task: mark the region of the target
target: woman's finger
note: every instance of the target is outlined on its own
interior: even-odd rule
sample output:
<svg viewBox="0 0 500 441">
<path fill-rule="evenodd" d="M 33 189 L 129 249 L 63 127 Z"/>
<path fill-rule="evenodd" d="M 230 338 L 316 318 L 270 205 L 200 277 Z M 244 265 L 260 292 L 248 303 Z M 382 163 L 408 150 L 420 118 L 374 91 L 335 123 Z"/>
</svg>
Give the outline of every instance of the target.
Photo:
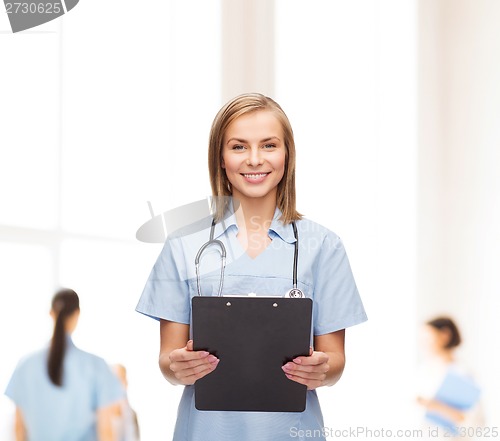
<svg viewBox="0 0 500 441">
<path fill-rule="evenodd" d="M 301 372 L 313 372 L 326 373 L 329 371 L 330 367 L 328 363 L 324 362 L 316 364 L 298 364 L 294 362 L 288 362 L 281 368 L 286 372 L 290 373 Z"/>
<path fill-rule="evenodd" d="M 190 360 L 184 361 L 185 360 L 171 362 L 170 369 L 175 372 L 177 371 L 190 369 L 210 364 L 215 362 L 219 359 L 212 355 L 210 355 L 201 359 L 198 358 Z"/>
<path fill-rule="evenodd" d="M 183 372 L 184 376 L 177 377 L 181 382 L 186 385 L 191 385 L 195 383 L 198 379 L 202 378 L 213 371 L 217 366 L 219 361 L 212 363 L 200 366 Z"/>
<path fill-rule="evenodd" d="M 289 372 L 285 371 L 285 375 L 290 375 L 294 377 L 301 378 L 307 380 L 316 380 L 321 381 L 325 380 L 326 376 L 326 373 L 316 372 L 307 372 L 299 371 Z"/>
<path fill-rule="evenodd" d="M 318 365 L 299 365 L 292 363 L 286 363 L 282 368 L 284 371 L 292 374 L 302 372 L 307 372 L 311 373 L 315 372 L 320 373 L 327 373 L 331 367 L 327 363 L 323 363 Z"/>
<path fill-rule="evenodd" d="M 297 357 L 292 361 L 296 364 L 303 365 L 316 365 L 320 364 L 327 363 L 329 359 L 328 355 L 322 352 L 313 352 L 313 354 L 307 357 L 303 356 Z"/>
<path fill-rule="evenodd" d="M 186 361 L 200 359 L 207 357 L 210 355 L 208 351 L 190 351 L 185 348 L 181 348 L 183 349 L 178 349 L 171 352 L 169 357 L 171 362 L 182 361 Z"/>
<path fill-rule="evenodd" d="M 315 380 L 302 378 L 294 375 L 289 374 L 285 374 L 288 379 L 307 386 L 308 390 L 312 390 L 317 388 L 317 387 L 321 386 L 322 382 L 319 380 Z"/>
</svg>

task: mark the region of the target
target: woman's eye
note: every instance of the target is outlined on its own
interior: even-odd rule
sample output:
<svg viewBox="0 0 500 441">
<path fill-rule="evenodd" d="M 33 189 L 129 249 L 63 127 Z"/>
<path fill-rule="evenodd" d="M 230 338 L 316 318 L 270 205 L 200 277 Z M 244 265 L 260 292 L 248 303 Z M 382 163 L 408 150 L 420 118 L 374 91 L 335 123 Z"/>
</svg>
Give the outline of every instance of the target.
<svg viewBox="0 0 500 441">
<path fill-rule="evenodd" d="M 244 149 L 244 146 L 240 145 L 233 145 L 232 149 L 235 150 L 240 150 Z"/>
<path fill-rule="evenodd" d="M 276 147 L 276 145 L 274 144 L 267 144 L 263 146 L 264 148 L 268 149 Z"/>
</svg>

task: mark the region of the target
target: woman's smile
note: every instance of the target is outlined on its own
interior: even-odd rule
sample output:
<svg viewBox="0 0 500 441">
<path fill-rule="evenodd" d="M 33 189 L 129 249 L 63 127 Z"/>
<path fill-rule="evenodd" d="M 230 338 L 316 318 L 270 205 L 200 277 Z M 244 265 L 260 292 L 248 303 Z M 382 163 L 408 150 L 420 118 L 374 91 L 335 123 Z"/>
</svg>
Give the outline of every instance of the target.
<svg viewBox="0 0 500 441">
<path fill-rule="evenodd" d="M 271 172 L 266 172 L 268 173 L 241 173 L 241 174 L 244 178 L 246 182 L 253 184 L 257 184 L 262 183 L 265 179 Z"/>
</svg>

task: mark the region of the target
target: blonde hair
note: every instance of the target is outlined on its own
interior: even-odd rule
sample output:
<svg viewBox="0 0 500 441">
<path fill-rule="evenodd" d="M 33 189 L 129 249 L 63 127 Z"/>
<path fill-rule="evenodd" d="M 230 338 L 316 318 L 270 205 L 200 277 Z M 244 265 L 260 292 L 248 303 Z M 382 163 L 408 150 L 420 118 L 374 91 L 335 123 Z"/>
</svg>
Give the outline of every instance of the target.
<svg viewBox="0 0 500 441">
<path fill-rule="evenodd" d="M 278 185 L 277 192 L 277 206 L 282 212 L 281 221 L 286 224 L 292 221 L 301 219 L 303 215 L 296 211 L 295 168 L 295 146 L 292 128 L 286 115 L 280 106 L 270 98 L 258 93 L 248 93 L 237 96 L 224 105 L 217 114 L 212 124 L 209 140 L 208 160 L 210 180 L 212 191 L 214 216 L 217 223 L 222 219 L 229 202 L 228 196 L 232 196 L 232 189 L 224 169 L 222 167 L 222 156 L 224 136 L 229 125 L 240 116 L 254 112 L 264 110 L 273 112 L 280 123 L 284 134 L 285 154 L 285 168 L 283 177 Z"/>
</svg>

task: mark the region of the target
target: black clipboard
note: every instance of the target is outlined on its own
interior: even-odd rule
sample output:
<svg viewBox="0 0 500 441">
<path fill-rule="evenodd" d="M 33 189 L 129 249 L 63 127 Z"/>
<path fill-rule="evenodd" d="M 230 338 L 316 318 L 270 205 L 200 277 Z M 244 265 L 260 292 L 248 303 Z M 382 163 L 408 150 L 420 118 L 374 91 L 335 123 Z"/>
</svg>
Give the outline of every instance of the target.
<svg viewBox="0 0 500 441">
<path fill-rule="evenodd" d="M 217 369 L 195 382 L 195 407 L 199 410 L 289 412 L 300 412 L 305 411 L 307 387 L 288 379 L 281 368 L 287 362 L 298 356 L 309 356 L 311 330 L 312 300 L 308 298 L 256 297 L 209 297 L 197 296 L 192 298 L 192 336 L 195 350 L 206 350 L 220 359 Z"/>
</svg>

